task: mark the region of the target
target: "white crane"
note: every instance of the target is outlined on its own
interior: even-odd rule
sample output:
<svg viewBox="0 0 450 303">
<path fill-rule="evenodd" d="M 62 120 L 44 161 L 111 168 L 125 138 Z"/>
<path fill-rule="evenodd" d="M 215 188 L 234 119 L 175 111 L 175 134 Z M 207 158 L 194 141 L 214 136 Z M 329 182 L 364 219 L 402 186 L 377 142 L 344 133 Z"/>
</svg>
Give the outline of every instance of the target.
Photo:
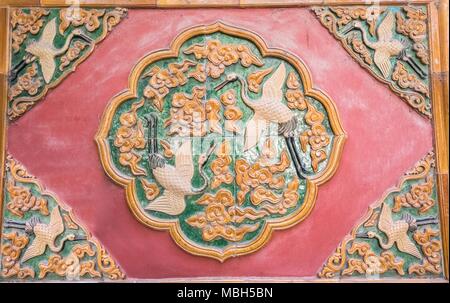
<svg viewBox="0 0 450 303">
<path fill-rule="evenodd" d="M 10 81 L 14 80 L 17 76 L 18 72 L 27 64 L 33 61 L 37 58 L 41 66 L 43 76 L 46 83 L 50 82 L 55 72 L 56 67 L 55 58 L 65 53 L 69 47 L 72 40 L 75 36 L 78 36 L 87 42 L 92 44 L 92 39 L 83 33 L 80 29 L 76 29 L 71 32 L 66 39 L 65 43 L 61 48 L 57 48 L 54 46 L 54 42 L 56 34 L 56 17 L 48 22 L 44 28 L 40 37 L 37 41 L 33 41 L 28 44 L 24 50 L 28 53 L 23 59 L 11 72 L 10 77 Z"/>
<path fill-rule="evenodd" d="M 372 231 L 357 234 L 357 237 L 362 238 L 376 238 L 381 248 L 385 249 L 390 249 L 395 243 L 399 251 L 409 254 L 421 259 L 421 255 L 415 244 L 410 239 L 407 232 L 416 230 L 419 225 L 435 224 L 439 223 L 436 219 L 431 217 L 416 219 L 407 213 L 399 220 L 393 221 L 391 208 L 387 204 L 383 203 L 378 222 L 378 229 L 387 235 L 387 243 L 383 242 L 383 237 Z"/>
<path fill-rule="evenodd" d="M 198 188 L 193 188 L 191 182 L 194 172 L 194 167 L 191 143 L 190 139 L 185 140 L 178 149 L 175 154 L 175 166 L 167 164 L 164 158 L 158 154 L 157 139 L 157 127 L 158 121 L 155 115 L 148 116 L 148 139 L 149 165 L 156 180 L 164 189 L 163 194 L 147 205 L 144 209 L 162 212 L 171 215 L 178 215 L 182 213 L 186 207 L 185 196 L 199 194 L 205 191 L 209 185 L 209 181 L 203 169 L 207 161 L 215 148 L 215 143 L 213 142 L 206 153 L 200 155 L 198 161 L 198 171 L 204 182 L 202 186 Z"/>
<path fill-rule="evenodd" d="M 377 29 L 377 33 L 378 41 L 373 42 L 368 39 L 367 34 L 362 28 L 362 23 L 359 21 L 353 21 L 350 27 L 342 32 L 344 35 L 352 30 L 357 29 L 361 31 L 363 40 L 365 45 L 374 50 L 374 60 L 375 64 L 381 72 L 384 78 L 388 78 L 392 68 L 390 57 L 399 55 L 406 47 L 406 42 L 394 39 L 393 34 L 395 27 L 395 16 L 389 11 L 381 22 Z"/>
<path fill-rule="evenodd" d="M 234 73 L 228 74 L 225 81 L 214 88 L 218 91 L 230 83 L 238 80 L 241 85 L 241 97 L 244 103 L 254 111 L 252 118 L 247 122 L 245 130 L 245 135 L 244 152 L 257 145 L 264 131 L 265 127 L 270 121 L 278 124 L 278 134 L 284 137 L 293 163 L 297 174 L 300 179 L 305 179 L 303 164 L 297 151 L 295 144 L 295 133 L 298 122 L 296 117 L 292 111 L 282 102 L 283 98 L 283 86 L 285 82 L 286 74 L 286 68 L 284 63 L 281 63 L 269 79 L 264 83 L 262 91 L 262 96 L 256 100 L 250 98 L 247 94 L 248 87 L 246 81 L 241 77 Z"/>
<path fill-rule="evenodd" d="M 43 255 L 47 247 L 53 252 L 60 252 L 63 248 L 66 241 L 74 241 L 87 239 L 83 236 L 80 237 L 74 234 L 67 235 L 60 240 L 59 245 L 55 245 L 56 238 L 63 233 L 65 229 L 62 217 L 58 206 L 55 206 L 50 215 L 50 222 L 47 224 L 39 222 L 39 218 L 33 217 L 28 221 L 24 223 L 6 219 L 4 227 L 20 229 L 24 230 L 29 234 L 34 234 L 34 239 L 30 245 L 27 247 L 21 261 L 24 262 L 35 257 Z"/>
</svg>

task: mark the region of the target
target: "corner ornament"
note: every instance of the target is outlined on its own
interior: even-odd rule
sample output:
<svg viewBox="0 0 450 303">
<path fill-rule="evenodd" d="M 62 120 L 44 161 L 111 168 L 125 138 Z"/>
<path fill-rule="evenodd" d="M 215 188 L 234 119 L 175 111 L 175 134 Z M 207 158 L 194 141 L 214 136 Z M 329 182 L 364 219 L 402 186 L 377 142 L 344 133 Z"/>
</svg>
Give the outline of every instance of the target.
<svg viewBox="0 0 450 303">
<path fill-rule="evenodd" d="M 93 9 L 76 8 L 71 7 L 62 9 L 53 8 L 49 9 L 37 8 L 12 8 L 11 13 L 11 69 L 8 76 L 8 117 L 10 121 L 14 121 L 26 113 L 39 102 L 43 100 L 48 91 L 54 88 L 71 73 L 93 52 L 97 44 L 104 40 L 109 33 L 127 16 L 127 10 L 123 8 Z"/>
<path fill-rule="evenodd" d="M 428 119 L 432 118 L 430 91 L 429 54 L 427 23 L 427 10 L 426 6 L 415 5 L 392 7 L 374 5 L 372 6 L 351 6 L 315 7 L 311 9 L 324 27 L 341 43 L 344 48 L 361 66 L 367 70 L 378 80 L 388 85 L 391 90 L 418 113 Z"/>
<path fill-rule="evenodd" d="M 53 194 L 47 191 L 37 178 L 28 173 L 25 167 L 9 154 L 6 160 L 6 190 L 4 194 L 6 204 L 2 214 L 3 222 L 1 235 L 0 264 L 0 281 L 17 281 L 22 280 L 39 281 L 46 280 L 51 281 L 70 280 L 91 281 L 124 280 L 126 276 L 118 264 L 95 237 L 81 224 L 68 207 Z"/>
<path fill-rule="evenodd" d="M 151 53 L 137 63 L 130 75 L 128 90 L 114 97 L 104 112 L 96 138 L 102 163 L 107 175 L 126 189 L 126 199 L 132 213 L 143 225 L 160 230 L 168 230 L 176 243 L 190 254 L 210 257 L 221 261 L 258 250 L 268 241 L 273 230 L 289 228 L 306 218 L 314 207 L 319 185 L 329 180 L 337 169 L 346 135 L 341 125 L 335 104 L 325 93 L 313 88 L 309 70 L 299 58 L 282 50 L 269 48 L 258 34 L 220 23 L 194 27 L 179 34 L 172 43 L 170 49 Z"/>
<path fill-rule="evenodd" d="M 417 162 L 414 168 L 404 174 L 396 187 L 388 191 L 382 198 L 371 205 L 365 215 L 342 241 L 334 252 L 325 262 L 318 272 L 318 278 L 333 279 L 361 278 L 378 279 L 393 277 L 414 278 L 422 277 L 426 278 L 443 276 L 442 242 L 439 230 L 439 206 L 436 202 L 435 163 L 434 153 L 430 151 L 426 156 Z"/>
</svg>

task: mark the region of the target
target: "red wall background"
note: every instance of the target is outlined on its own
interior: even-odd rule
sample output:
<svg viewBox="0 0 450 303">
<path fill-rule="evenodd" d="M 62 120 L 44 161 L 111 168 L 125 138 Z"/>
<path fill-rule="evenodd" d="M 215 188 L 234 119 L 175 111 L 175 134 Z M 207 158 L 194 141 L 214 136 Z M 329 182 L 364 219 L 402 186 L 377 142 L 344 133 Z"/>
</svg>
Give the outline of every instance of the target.
<svg viewBox="0 0 450 303">
<path fill-rule="evenodd" d="M 256 276 L 313 277 L 326 259 L 372 203 L 397 182 L 403 173 L 432 148 L 432 131 L 430 122 L 419 116 L 385 86 L 377 81 L 356 63 L 308 10 L 299 8 L 279 9 L 130 10 L 128 18 L 120 23 L 85 62 L 33 109 L 8 128 L 8 151 L 62 201 L 73 208 L 75 214 L 103 244 L 124 270 L 129 278 L 160 278 L 222 276 Z M 219 20 L 234 26 L 242 27 L 257 33 L 272 47 L 282 48 L 300 57 L 311 70 L 314 86 L 328 93 L 337 105 L 343 126 L 348 136 L 338 171 L 330 181 L 320 187 L 315 209 L 305 221 L 288 230 L 275 232 L 267 245 L 257 252 L 220 263 L 212 259 L 190 255 L 176 245 L 167 232 L 155 231 L 140 224 L 128 210 L 124 195 L 124 190 L 106 176 L 100 162 L 94 138 L 105 106 L 114 95 L 127 88 L 127 79 L 135 63 L 147 53 L 167 48 L 176 35 L 188 27 L 213 23 Z"/>
</svg>

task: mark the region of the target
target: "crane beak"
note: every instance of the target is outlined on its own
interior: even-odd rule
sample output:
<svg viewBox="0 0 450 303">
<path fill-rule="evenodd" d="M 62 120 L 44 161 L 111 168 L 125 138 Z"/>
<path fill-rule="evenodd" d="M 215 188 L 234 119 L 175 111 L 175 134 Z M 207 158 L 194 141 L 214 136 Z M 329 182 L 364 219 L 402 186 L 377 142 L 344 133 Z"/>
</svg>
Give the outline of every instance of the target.
<svg viewBox="0 0 450 303">
<path fill-rule="evenodd" d="M 76 36 L 80 37 L 83 40 L 87 42 L 88 43 L 92 43 L 93 41 L 93 39 L 86 35 L 87 34 L 81 33 Z"/>
<path fill-rule="evenodd" d="M 355 29 L 356 28 L 352 25 L 350 25 L 350 26 L 342 31 L 343 36 L 344 35 L 346 35 L 351 31 Z"/>
<path fill-rule="evenodd" d="M 73 242 L 74 241 L 78 241 L 87 240 L 87 237 L 85 236 L 79 235 L 75 235 Z"/>
<path fill-rule="evenodd" d="M 206 158 L 204 162 L 200 165 L 203 167 L 208 161 L 210 157 L 215 149 L 217 144 L 213 141 L 212 141 L 210 146 L 206 153 L 204 154 Z"/>
<path fill-rule="evenodd" d="M 207 160 L 208 160 L 215 149 L 217 145 L 214 141 L 212 141 L 210 147 L 207 152 L 206 154 Z"/>
<path fill-rule="evenodd" d="M 220 90 L 229 83 L 232 81 L 229 80 L 225 80 L 225 81 L 221 83 L 214 88 L 216 90 L 214 91 L 218 91 Z"/>
<path fill-rule="evenodd" d="M 356 234 L 356 238 L 364 238 L 368 239 L 369 238 L 367 233 L 363 232 L 365 233 L 358 233 Z"/>
</svg>

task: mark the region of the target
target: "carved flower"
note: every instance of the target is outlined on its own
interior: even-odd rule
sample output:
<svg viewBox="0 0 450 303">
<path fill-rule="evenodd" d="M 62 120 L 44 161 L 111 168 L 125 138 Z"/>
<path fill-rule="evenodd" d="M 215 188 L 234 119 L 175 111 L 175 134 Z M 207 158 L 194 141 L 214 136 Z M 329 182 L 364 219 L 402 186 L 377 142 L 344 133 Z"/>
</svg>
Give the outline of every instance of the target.
<svg viewBox="0 0 450 303">
<path fill-rule="evenodd" d="M 76 27 L 84 25 L 86 29 L 90 32 L 94 31 L 100 26 L 100 22 L 99 18 L 106 14 L 104 9 L 99 10 L 97 9 L 86 9 L 69 7 L 69 8 L 60 10 L 60 16 L 61 22 L 59 28 L 59 32 L 63 35 L 66 30 L 71 24 Z"/>
<path fill-rule="evenodd" d="M 11 16 L 10 20 L 12 27 L 12 48 L 15 54 L 19 51 L 22 44 L 26 39 L 28 33 L 35 35 L 37 34 L 44 23 L 43 16 L 49 14 L 49 11 L 41 8 L 30 8 L 29 13 L 25 13 L 23 9 L 19 8 L 11 9 Z"/>
<path fill-rule="evenodd" d="M 426 23 L 427 16 L 425 12 L 424 12 L 419 8 L 415 8 L 406 6 L 402 9 L 408 14 L 406 20 L 400 12 L 396 13 L 397 21 L 397 31 L 400 33 L 410 37 L 410 38 L 416 42 L 422 41 L 426 36 L 426 32 L 427 28 Z"/>
<path fill-rule="evenodd" d="M 207 101 L 206 103 L 202 101 L 206 95 L 206 87 L 192 87 L 192 96 L 185 93 L 175 93 L 172 98 L 172 106 L 170 110 L 170 117 L 164 122 L 166 127 L 170 126 L 168 133 L 170 135 L 177 134 L 181 136 L 193 135 L 196 136 L 202 136 L 206 135 L 207 131 L 222 133 L 221 127 L 219 123 L 221 118 L 218 114 L 221 108 L 217 100 L 212 99 Z M 208 125 L 204 122 L 208 119 Z"/>
<path fill-rule="evenodd" d="M 247 46 L 242 45 L 228 44 L 230 45 L 223 44 L 218 40 L 209 40 L 205 45 L 199 44 L 195 44 L 185 49 L 184 54 L 194 54 L 196 59 L 208 58 L 207 69 L 207 74 L 213 78 L 219 78 L 224 71 L 226 66 L 229 66 L 236 63 L 240 60 L 241 65 L 247 67 L 253 64 L 259 66 L 263 65 L 262 61 L 256 56 L 255 56 Z"/>
<path fill-rule="evenodd" d="M 205 225 L 225 225 L 231 222 L 232 219 L 226 208 L 234 205 L 234 199 L 230 191 L 221 189 L 214 195 L 207 194 L 202 197 L 197 203 L 197 204 L 206 206 L 204 213 L 190 218 L 188 219 L 188 223 L 200 227 L 205 227 Z"/>
<path fill-rule="evenodd" d="M 225 66 L 228 66 L 237 62 L 239 58 L 238 54 L 231 45 L 221 45 L 220 41 L 215 40 L 213 41 L 209 41 L 207 46 L 209 51 L 208 59 L 215 65 L 218 66 L 222 64 Z"/>
<path fill-rule="evenodd" d="M 14 85 L 9 88 L 8 97 L 11 100 L 25 91 L 31 96 L 35 95 L 38 91 L 42 84 L 40 77 L 37 77 L 37 66 L 35 62 L 31 66 L 27 67 L 26 71 L 23 75 L 19 76 L 17 81 Z"/>
<path fill-rule="evenodd" d="M 379 17 L 381 12 L 383 11 L 379 6 L 375 5 L 374 6 L 367 7 L 365 19 L 366 18 L 368 22 L 376 22 L 376 21 Z"/>
<path fill-rule="evenodd" d="M 211 222 L 219 224 L 226 224 L 230 222 L 231 222 L 231 218 L 227 212 L 226 213 L 225 207 L 223 204 L 217 203 L 213 203 L 209 205 L 208 205 L 205 210 L 206 218 L 209 222 Z"/>
<path fill-rule="evenodd" d="M 239 120 L 242 116 L 243 115 L 242 112 L 239 107 L 235 106 L 230 106 L 228 107 L 227 107 L 224 113 L 224 115 L 227 120 Z"/>
<path fill-rule="evenodd" d="M 119 119 L 121 125 L 118 129 L 115 136 L 114 145 L 120 150 L 119 161 L 123 166 L 129 166 L 134 175 L 146 175 L 145 170 L 137 165 L 141 158 L 141 156 L 136 153 L 136 150 L 142 149 L 145 147 L 146 143 L 144 136 L 144 132 L 142 123 L 137 117 L 137 110 L 144 105 L 144 100 L 134 103 L 129 111 L 122 114 Z"/>
<path fill-rule="evenodd" d="M 286 98 L 288 101 L 288 107 L 291 109 L 297 109 L 302 110 L 306 109 L 306 101 L 305 101 L 303 93 L 299 90 L 288 90 L 286 93 Z"/>
<path fill-rule="evenodd" d="M 155 88 L 160 88 L 164 86 L 173 87 L 177 84 L 176 78 L 172 78 L 168 70 L 162 70 L 161 71 L 159 67 L 154 67 L 149 74 L 150 75 L 152 76 L 149 82 L 152 87 Z"/>
<path fill-rule="evenodd" d="M 35 197 L 27 187 L 16 186 L 14 181 L 10 180 L 12 181 L 7 183 L 7 190 L 11 200 L 7 203 L 7 207 L 10 212 L 20 217 L 23 217 L 25 212 L 32 210 L 38 210 L 43 215 L 48 215 L 47 201 L 44 199 Z"/>
<path fill-rule="evenodd" d="M 306 131 L 306 134 L 309 138 L 309 143 L 314 151 L 325 147 L 330 143 L 330 139 L 329 136 L 326 131 L 324 126 L 319 124 L 312 126 L 312 128 L 311 129 Z"/>
<path fill-rule="evenodd" d="M 288 102 L 287 106 L 291 109 L 305 110 L 307 106 L 306 101 L 302 92 L 300 89 L 300 83 L 295 73 L 291 72 L 290 72 L 288 76 L 286 81 L 286 85 L 289 89 L 286 91 L 285 96 Z"/>
<path fill-rule="evenodd" d="M 236 94 L 234 90 L 233 89 L 229 89 L 231 90 L 227 90 L 224 94 L 221 95 L 220 100 L 225 106 L 234 105 L 236 102 Z"/>
<path fill-rule="evenodd" d="M 3 233 L 2 238 L 6 242 L 2 243 L 1 252 L 2 257 L 1 262 L 2 269 L 1 274 L 4 277 L 11 277 L 15 275 L 19 278 L 34 277 L 34 270 L 30 267 L 26 266 L 21 268 L 20 265 L 19 258 L 22 252 L 22 249 L 28 244 L 29 240 L 27 236 L 15 232 L 13 233 Z"/>
</svg>

